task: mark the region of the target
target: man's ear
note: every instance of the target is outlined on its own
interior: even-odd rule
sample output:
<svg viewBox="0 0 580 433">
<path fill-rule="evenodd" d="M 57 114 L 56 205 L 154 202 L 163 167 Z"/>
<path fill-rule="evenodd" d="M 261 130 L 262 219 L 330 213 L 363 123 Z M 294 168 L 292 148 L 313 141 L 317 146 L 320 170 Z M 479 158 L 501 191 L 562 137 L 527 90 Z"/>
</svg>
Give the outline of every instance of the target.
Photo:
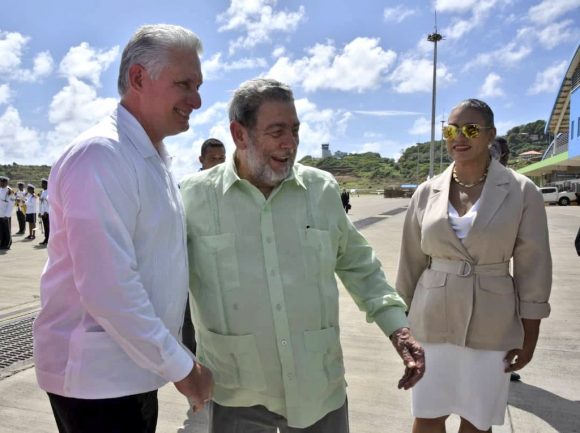
<svg viewBox="0 0 580 433">
<path fill-rule="evenodd" d="M 147 72 L 143 66 L 139 64 L 133 64 L 129 69 L 129 86 L 135 90 L 139 92 L 143 89 L 144 81 L 147 77 L 146 76 Z"/>
<path fill-rule="evenodd" d="M 232 138 L 235 144 L 237 149 L 244 150 L 248 147 L 248 132 L 246 128 L 242 124 L 237 121 L 232 121 L 230 124 L 230 130 Z"/>
</svg>

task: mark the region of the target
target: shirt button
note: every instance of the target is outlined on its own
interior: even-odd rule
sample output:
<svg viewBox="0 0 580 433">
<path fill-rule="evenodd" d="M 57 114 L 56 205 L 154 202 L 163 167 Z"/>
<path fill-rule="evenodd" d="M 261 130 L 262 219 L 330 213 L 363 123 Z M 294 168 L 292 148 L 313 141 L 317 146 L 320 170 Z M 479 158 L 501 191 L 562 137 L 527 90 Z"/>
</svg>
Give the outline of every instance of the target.
<svg viewBox="0 0 580 433">
<path fill-rule="evenodd" d="M 266 242 L 270 244 L 272 242 L 272 238 L 269 236 L 266 237 Z"/>
<path fill-rule="evenodd" d="M 282 309 L 282 308 L 281 304 L 276 304 L 276 307 L 275 307 L 277 311 L 281 311 Z"/>
<path fill-rule="evenodd" d="M 286 339 L 282 339 L 281 342 L 282 345 L 285 346 L 287 345 L 287 341 Z"/>
<path fill-rule="evenodd" d="M 292 373 L 289 373 L 288 372 L 287 377 L 289 380 L 293 380 L 294 376 Z"/>
<path fill-rule="evenodd" d="M 273 268 L 270 272 L 270 276 L 275 276 L 276 274 L 276 272 Z"/>
</svg>

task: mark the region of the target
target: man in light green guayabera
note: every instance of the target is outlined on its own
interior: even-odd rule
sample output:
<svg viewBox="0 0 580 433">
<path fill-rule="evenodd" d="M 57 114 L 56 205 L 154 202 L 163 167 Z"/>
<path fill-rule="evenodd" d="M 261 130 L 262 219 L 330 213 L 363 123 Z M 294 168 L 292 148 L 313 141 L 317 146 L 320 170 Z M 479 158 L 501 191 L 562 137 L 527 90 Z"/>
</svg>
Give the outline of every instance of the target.
<svg viewBox="0 0 580 433">
<path fill-rule="evenodd" d="M 423 351 L 410 334 L 405 315 L 406 305 L 390 286 L 371 247 L 351 223 L 342 207 L 339 186 L 329 173 L 295 163 L 300 125 L 291 88 L 272 79 L 256 79 L 244 83 L 235 92 L 229 108 L 230 130 L 236 148 L 233 158 L 213 169 L 186 178 L 181 185 L 186 213 L 192 304 L 199 360 L 212 371 L 215 381 L 214 397 L 210 407 L 210 433 L 284 432 L 343 433 L 349 432 L 343 362 L 339 336 L 338 290 L 334 274 L 338 275 L 357 304 L 389 337 L 407 367 L 398 387 L 408 389 L 422 377 L 424 370 Z"/>
</svg>

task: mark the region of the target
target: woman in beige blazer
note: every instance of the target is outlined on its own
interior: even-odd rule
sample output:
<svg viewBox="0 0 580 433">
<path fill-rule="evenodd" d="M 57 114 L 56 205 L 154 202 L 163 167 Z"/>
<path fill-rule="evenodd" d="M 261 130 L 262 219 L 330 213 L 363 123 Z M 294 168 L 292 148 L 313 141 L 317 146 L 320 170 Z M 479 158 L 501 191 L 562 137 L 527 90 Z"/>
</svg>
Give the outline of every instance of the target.
<svg viewBox="0 0 580 433">
<path fill-rule="evenodd" d="M 419 186 L 411 200 L 405 222 L 396 288 L 410 307 L 409 319 L 414 335 L 424 346 L 426 357 L 426 374 L 413 389 L 414 433 L 431 432 L 445 432 L 445 419 L 453 412 L 461 417 L 460 433 L 490 431 L 493 424 L 503 424 L 509 385 L 509 372 L 521 369 L 531 360 L 538 337 L 540 320 L 548 316 L 550 311 L 548 301 L 551 285 L 551 263 L 546 216 L 542 197 L 535 185 L 527 178 L 490 159 L 489 146 L 496 134 L 492 109 L 482 101 L 471 99 L 459 103 L 453 110 L 443 131 L 448 151 L 454 162 L 445 172 Z M 510 275 L 510 259 L 513 265 Z"/>
</svg>

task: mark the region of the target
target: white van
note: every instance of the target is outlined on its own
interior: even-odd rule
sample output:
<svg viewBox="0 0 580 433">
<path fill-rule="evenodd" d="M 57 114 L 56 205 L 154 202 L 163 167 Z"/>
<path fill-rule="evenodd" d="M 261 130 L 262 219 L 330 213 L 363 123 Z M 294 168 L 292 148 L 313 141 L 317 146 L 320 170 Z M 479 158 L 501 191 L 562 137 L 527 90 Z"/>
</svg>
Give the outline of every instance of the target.
<svg viewBox="0 0 580 433">
<path fill-rule="evenodd" d="M 543 187 L 539 189 L 543 196 L 544 203 L 551 204 L 557 204 L 561 206 L 565 206 L 569 205 L 573 201 L 578 201 L 575 192 L 563 191 L 559 191 L 557 187 Z"/>
</svg>

